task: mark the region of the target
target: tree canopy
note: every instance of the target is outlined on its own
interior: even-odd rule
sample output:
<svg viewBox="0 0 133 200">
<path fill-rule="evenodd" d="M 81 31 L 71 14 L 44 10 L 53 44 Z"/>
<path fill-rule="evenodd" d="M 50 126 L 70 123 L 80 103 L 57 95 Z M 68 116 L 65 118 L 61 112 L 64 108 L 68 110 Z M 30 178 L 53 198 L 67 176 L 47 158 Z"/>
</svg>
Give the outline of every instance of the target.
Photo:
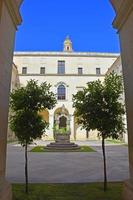
<svg viewBox="0 0 133 200">
<path fill-rule="evenodd" d="M 73 97 L 73 106 L 75 109 L 75 115 L 77 118 L 77 122 L 83 126 L 88 131 L 92 129 L 93 130 L 97 129 L 100 135 L 103 135 L 106 139 L 107 137 L 118 138 L 119 134 L 123 133 L 124 129 L 124 127 L 123 116 L 125 112 L 124 109 L 124 105 L 122 104 L 121 97 L 123 90 L 122 77 L 114 73 L 110 73 L 112 74 L 106 76 L 104 82 L 102 82 L 99 80 L 87 83 L 87 87 L 82 90 L 84 91 L 80 91 L 75 95 Z"/>
<path fill-rule="evenodd" d="M 56 99 L 54 93 L 50 91 L 50 89 L 51 85 L 46 83 L 46 82 L 41 83 L 41 85 L 38 85 L 37 81 L 33 80 L 30 80 L 25 87 L 21 87 L 13 91 L 10 96 L 10 105 L 12 112 L 10 119 L 10 126 L 12 130 L 13 131 L 14 131 L 20 142 L 24 145 L 25 143 L 30 144 L 34 139 L 39 138 L 40 138 L 45 131 L 48 127 L 48 123 L 42 119 L 42 116 L 38 113 L 41 111 L 47 109 L 51 109 L 55 106 L 56 102 Z"/>
<path fill-rule="evenodd" d="M 102 137 L 102 148 L 103 152 L 104 170 L 104 191 L 106 191 L 107 187 L 107 182 L 106 161 L 105 144 L 105 140 L 107 137 L 111 137 L 114 139 L 118 139 L 119 136 L 124 132 L 125 128 L 123 120 L 124 110 L 124 105 L 122 104 L 121 97 L 123 90 L 122 77 L 114 73 L 109 74 L 105 78 L 104 83 L 99 80 L 88 83 L 86 88 L 85 88 L 81 91 L 77 92 L 77 94 L 73 96 L 73 107 L 76 109 L 75 114 L 76 118 L 77 116 L 77 122 L 83 125 L 81 126 L 87 130 L 87 131 L 92 130 L 98 130 L 99 135 Z"/>
<path fill-rule="evenodd" d="M 38 85 L 37 81 L 33 80 L 30 80 L 25 87 L 21 87 L 16 89 L 11 93 L 10 98 L 10 105 L 12 113 L 10 117 L 10 126 L 12 131 L 14 132 L 22 146 L 25 147 L 25 176 L 26 186 L 25 190 L 27 194 L 28 192 L 28 160 L 27 149 L 28 145 L 32 143 L 34 139 L 40 138 L 45 132 L 48 127 L 48 123 L 42 119 L 42 117 L 39 113 L 40 111 L 48 109 L 52 109 L 55 105 L 56 103 L 56 99 L 54 93 L 50 91 L 50 89 L 51 85 L 45 82 L 40 85 Z"/>
</svg>

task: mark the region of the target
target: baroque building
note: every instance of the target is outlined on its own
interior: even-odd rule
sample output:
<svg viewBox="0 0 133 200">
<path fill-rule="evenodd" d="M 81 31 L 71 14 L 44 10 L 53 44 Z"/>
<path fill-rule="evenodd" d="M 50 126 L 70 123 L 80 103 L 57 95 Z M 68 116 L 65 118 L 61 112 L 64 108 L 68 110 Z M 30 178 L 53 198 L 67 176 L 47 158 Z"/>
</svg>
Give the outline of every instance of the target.
<svg viewBox="0 0 133 200">
<path fill-rule="evenodd" d="M 97 80 L 98 79 L 103 80 L 107 71 L 112 65 L 120 54 L 106 53 L 77 52 L 73 51 L 72 42 L 68 36 L 64 41 L 63 52 L 14 52 L 14 62 L 18 69 L 20 82 L 21 85 L 26 85 L 27 81 L 31 79 L 35 79 L 40 83 L 45 81 L 51 84 L 51 90 L 55 93 L 57 100 L 56 107 L 52 110 L 48 111 L 44 111 L 42 114 L 45 120 L 49 122 L 49 130 L 47 130 L 45 139 L 53 139 L 54 131 L 54 127 L 57 123 L 59 128 L 68 128 L 71 132 L 71 139 L 75 139 L 79 140 L 88 138 L 91 139 L 97 139 L 97 132 L 91 132 L 87 134 L 85 130 L 81 129 L 81 126 L 77 125 L 74 116 L 74 109 L 72 105 L 72 100 L 73 94 L 77 94 L 77 91 L 82 90 L 86 85 L 86 83 Z"/>
<path fill-rule="evenodd" d="M 10 84 L 12 60 L 14 45 L 14 40 L 16 31 L 18 26 L 21 22 L 21 17 L 19 11 L 20 6 L 23 0 L 2 0 L 0 3 L 0 98 L 0 144 L 0 200 L 11 200 L 12 198 L 11 186 L 6 180 L 6 158 L 7 136 L 8 114 L 9 96 Z M 133 200 L 133 121 L 132 123 L 133 115 L 133 89 L 132 85 L 133 75 L 133 56 L 132 52 L 133 46 L 133 0 L 110 0 L 115 12 L 115 17 L 113 21 L 113 26 L 117 31 L 119 36 L 121 49 L 121 54 L 123 71 L 123 75 L 125 91 L 125 95 L 127 116 L 128 134 L 129 170 L 129 179 L 123 183 L 123 192 L 122 196 L 123 200 Z"/>
</svg>

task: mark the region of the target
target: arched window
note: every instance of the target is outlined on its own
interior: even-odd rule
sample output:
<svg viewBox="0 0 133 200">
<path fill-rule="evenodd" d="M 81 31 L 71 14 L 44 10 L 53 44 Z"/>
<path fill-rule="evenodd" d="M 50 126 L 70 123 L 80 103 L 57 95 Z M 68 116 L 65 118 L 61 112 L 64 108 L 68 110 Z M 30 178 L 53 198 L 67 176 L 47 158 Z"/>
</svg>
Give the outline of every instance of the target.
<svg viewBox="0 0 133 200">
<path fill-rule="evenodd" d="M 65 100 L 66 98 L 66 89 L 64 85 L 59 85 L 57 90 L 59 91 L 57 91 L 58 95 L 58 100 Z"/>
</svg>

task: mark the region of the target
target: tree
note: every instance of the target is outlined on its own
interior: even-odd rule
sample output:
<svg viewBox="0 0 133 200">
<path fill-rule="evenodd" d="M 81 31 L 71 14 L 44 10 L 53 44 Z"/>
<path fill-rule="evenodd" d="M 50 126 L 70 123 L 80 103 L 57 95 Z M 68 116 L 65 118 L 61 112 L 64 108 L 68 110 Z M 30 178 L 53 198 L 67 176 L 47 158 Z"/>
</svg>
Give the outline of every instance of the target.
<svg viewBox="0 0 133 200">
<path fill-rule="evenodd" d="M 102 139 L 102 149 L 103 153 L 104 169 L 104 191 L 108 190 L 107 189 L 107 181 L 106 162 L 105 143 L 105 139 L 109 137 L 111 137 L 114 139 L 118 139 L 120 135 L 125 131 L 124 127 L 123 116 L 125 112 L 124 111 L 124 105 L 123 105 L 121 100 L 120 100 L 123 89 L 122 78 L 116 74 L 115 73 L 111 73 L 105 77 L 105 79 L 103 83 L 99 80 L 88 83 L 86 88 L 85 88 L 81 91 L 77 92 L 77 94 L 73 96 L 73 106 L 75 109 L 75 115 L 78 119 L 77 120 L 78 124 L 82 124 L 82 127 L 86 129 L 87 131 L 92 130 L 98 130 L 98 132 Z"/>
<path fill-rule="evenodd" d="M 28 158 L 27 149 L 28 145 L 32 143 L 34 139 L 41 138 L 42 134 L 44 134 L 46 129 L 48 128 L 48 123 L 42 119 L 42 117 L 39 113 L 44 110 L 48 109 L 52 109 L 55 105 L 56 103 L 56 99 L 54 93 L 50 91 L 51 85 L 45 82 L 38 86 L 37 81 L 33 80 L 31 80 L 27 83 L 26 87 L 22 87 L 18 88 L 11 93 L 10 98 L 10 105 L 12 113 L 10 119 L 10 126 L 12 131 L 14 132 L 22 146 L 25 148 L 25 179 L 26 185 L 25 190 L 27 194 L 28 192 Z"/>
</svg>

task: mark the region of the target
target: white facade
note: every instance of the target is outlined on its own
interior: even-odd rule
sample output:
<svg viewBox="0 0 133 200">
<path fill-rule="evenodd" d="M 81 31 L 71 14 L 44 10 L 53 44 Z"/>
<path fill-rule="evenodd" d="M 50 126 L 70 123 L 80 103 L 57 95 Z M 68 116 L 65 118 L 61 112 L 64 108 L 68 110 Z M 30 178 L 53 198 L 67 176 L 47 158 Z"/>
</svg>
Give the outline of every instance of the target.
<svg viewBox="0 0 133 200">
<path fill-rule="evenodd" d="M 12 90 L 20 86 L 19 75 L 18 74 L 18 70 L 15 64 L 13 63 L 12 67 L 12 71 L 11 82 L 11 86 L 10 90 L 12 93 Z"/>
<path fill-rule="evenodd" d="M 65 87 L 66 93 L 65 99 L 58 99 L 56 107 L 52 110 L 49 111 L 49 115 L 48 120 L 50 124 L 49 130 L 47 131 L 48 139 L 53 139 L 53 130 L 55 115 L 56 110 L 60 108 L 64 105 L 69 114 L 70 118 L 71 138 L 82 139 L 86 139 L 86 132 L 79 127 L 75 126 L 75 122 L 73 114 L 74 114 L 74 110 L 72 106 L 72 96 L 77 93 L 77 91 L 81 90 L 85 87 L 87 82 L 93 81 L 98 79 L 103 80 L 106 73 L 108 69 L 112 65 L 119 55 L 118 54 L 102 53 L 72 52 L 72 46 L 69 48 L 65 47 L 65 52 L 14 52 L 14 62 L 17 66 L 21 85 L 26 85 L 27 81 L 31 79 L 38 80 L 38 84 L 45 81 L 52 85 L 52 91 L 57 95 L 58 88 L 61 84 Z M 59 65 L 63 66 L 61 70 L 65 70 L 59 72 Z M 67 39 L 68 44 L 64 42 L 64 46 L 65 44 L 69 45 L 68 37 Z M 93 138 L 90 133 L 90 138 L 94 139 Z M 70 40 L 70 45 L 72 45 L 71 41 Z"/>
<path fill-rule="evenodd" d="M 12 64 L 12 68 L 11 83 L 10 92 L 11 92 L 15 89 L 20 86 L 20 84 L 18 72 L 16 65 L 14 63 Z M 7 139 L 8 141 L 12 141 L 15 140 L 15 136 L 13 132 L 11 130 L 9 126 L 8 125 L 8 130 Z M 10 115 L 10 108 L 9 110 L 9 117 Z"/>
</svg>

